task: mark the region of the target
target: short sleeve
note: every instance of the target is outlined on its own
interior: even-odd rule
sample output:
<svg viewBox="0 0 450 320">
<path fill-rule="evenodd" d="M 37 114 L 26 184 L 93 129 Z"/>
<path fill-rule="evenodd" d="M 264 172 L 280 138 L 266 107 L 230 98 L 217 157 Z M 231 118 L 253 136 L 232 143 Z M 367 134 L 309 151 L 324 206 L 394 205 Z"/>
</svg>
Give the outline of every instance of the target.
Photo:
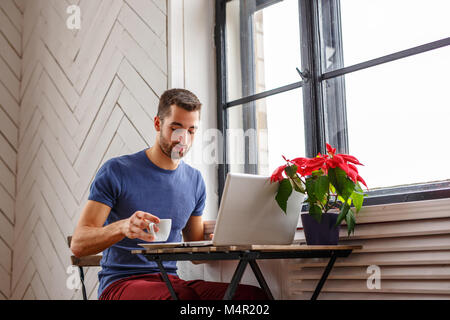
<svg viewBox="0 0 450 320">
<path fill-rule="evenodd" d="M 191 215 L 196 216 L 201 216 L 205 207 L 206 193 L 206 188 L 205 183 L 202 176 L 200 172 L 198 172 L 199 179 L 198 177 L 197 181 L 198 181 L 197 185 L 196 206 L 194 210 Z"/>
<path fill-rule="evenodd" d="M 90 192 L 88 200 L 92 200 L 100 202 L 105 204 L 112 208 L 115 206 L 117 200 L 121 193 L 121 182 L 119 168 L 116 162 L 112 158 L 103 164 L 98 171 L 90 187 Z"/>
</svg>

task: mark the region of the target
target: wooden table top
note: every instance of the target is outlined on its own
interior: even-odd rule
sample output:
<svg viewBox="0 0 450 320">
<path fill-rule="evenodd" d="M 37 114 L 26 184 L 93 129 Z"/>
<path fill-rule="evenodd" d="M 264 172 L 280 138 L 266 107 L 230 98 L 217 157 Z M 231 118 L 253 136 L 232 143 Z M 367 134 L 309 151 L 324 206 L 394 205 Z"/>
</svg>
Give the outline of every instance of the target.
<svg viewBox="0 0 450 320">
<path fill-rule="evenodd" d="M 156 245 L 151 248 L 132 250 L 132 254 L 142 254 L 146 253 L 151 254 L 172 253 L 204 252 L 219 252 L 242 251 L 276 252 L 293 251 L 324 251 L 328 250 L 341 251 L 362 249 L 362 245 L 316 245 L 310 246 L 293 244 L 295 245 L 240 245 L 218 246 L 188 247 L 165 247 L 163 243 L 160 249 Z"/>
</svg>

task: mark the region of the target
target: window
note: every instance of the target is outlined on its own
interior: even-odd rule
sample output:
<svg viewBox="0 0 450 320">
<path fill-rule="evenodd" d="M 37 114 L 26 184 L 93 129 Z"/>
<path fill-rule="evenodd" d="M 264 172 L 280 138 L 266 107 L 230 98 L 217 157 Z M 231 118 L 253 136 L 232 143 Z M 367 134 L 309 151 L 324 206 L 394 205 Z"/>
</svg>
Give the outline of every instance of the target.
<svg viewBox="0 0 450 320">
<path fill-rule="evenodd" d="M 450 169 L 441 160 L 449 158 L 450 150 L 446 145 L 448 121 L 450 117 L 450 100 L 447 96 L 450 67 L 450 25 L 446 16 L 450 9 L 450 2 L 446 0 L 425 1 L 421 0 L 374 1 L 366 0 L 216 0 L 216 40 L 218 84 L 218 124 L 224 138 L 223 160 L 219 167 L 219 192 L 221 196 L 227 172 L 239 172 L 268 175 L 283 162 L 281 156 L 314 156 L 319 152 L 324 153 L 326 141 L 336 147 L 338 152 L 355 155 L 366 167 L 360 167 L 360 174 L 367 181 L 370 191 L 366 203 L 374 204 L 450 197 Z"/>
</svg>

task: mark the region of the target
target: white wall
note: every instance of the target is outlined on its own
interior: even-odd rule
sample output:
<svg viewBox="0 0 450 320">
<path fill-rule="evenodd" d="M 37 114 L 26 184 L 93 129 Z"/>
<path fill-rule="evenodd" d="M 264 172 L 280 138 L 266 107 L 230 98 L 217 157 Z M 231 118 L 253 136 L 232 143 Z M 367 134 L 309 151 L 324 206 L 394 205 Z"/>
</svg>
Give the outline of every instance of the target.
<svg viewBox="0 0 450 320">
<path fill-rule="evenodd" d="M 10 298 L 10 285 L 12 269 L 12 253 L 14 241 L 14 210 L 16 194 L 17 155 L 19 147 L 18 140 L 20 92 L 21 78 L 22 37 L 23 19 L 22 13 L 24 9 L 23 1 L 1 0 L 0 5 L 0 300 Z"/>
<path fill-rule="evenodd" d="M 10 299 L 81 299 L 81 291 L 70 288 L 72 278 L 67 273 L 71 254 L 65 238 L 72 233 L 87 199 L 90 185 L 98 169 L 106 160 L 119 155 L 133 153 L 152 145 L 155 135 L 152 125 L 157 108 L 159 95 L 168 87 L 167 40 L 167 4 L 165 0 L 91 0 L 78 2 L 81 8 L 81 29 L 69 30 L 66 26 L 68 2 L 59 0 L 30 0 L 23 3 L 24 24 L 22 34 L 23 57 L 21 85 L 18 91 L 20 106 L 17 170 L 17 195 L 14 230 L 11 292 Z M 88 296 L 93 300 L 97 297 L 97 268 L 87 268 L 86 279 Z M 12 1 L 2 0 L 2 5 Z"/>
</svg>

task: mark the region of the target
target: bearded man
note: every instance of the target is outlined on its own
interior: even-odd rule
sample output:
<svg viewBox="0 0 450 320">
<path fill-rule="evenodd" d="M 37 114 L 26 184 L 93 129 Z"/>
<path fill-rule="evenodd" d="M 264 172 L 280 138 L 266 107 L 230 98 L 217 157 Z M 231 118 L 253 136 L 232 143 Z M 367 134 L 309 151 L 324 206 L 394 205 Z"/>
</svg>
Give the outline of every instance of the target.
<svg viewBox="0 0 450 320">
<path fill-rule="evenodd" d="M 154 127 L 157 133 L 154 145 L 138 152 L 109 159 L 99 169 L 91 185 L 88 200 L 81 214 L 72 238 L 71 249 L 75 256 L 80 257 L 104 252 L 100 264 L 102 269 L 98 274 L 99 281 L 98 298 L 102 300 L 122 299 L 127 300 L 163 300 L 170 299 L 171 295 L 155 262 L 148 261 L 144 256 L 130 253 L 134 249 L 143 249 L 137 244 L 155 240 L 153 232 L 147 232 L 150 222 L 158 223 L 160 219 L 172 219 L 171 232 L 166 242 L 181 242 L 183 233 L 184 241 L 194 241 L 203 240 L 204 232 L 202 218 L 206 196 L 206 187 L 200 171 L 185 163 L 182 158 L 189 150 L 194 140 L 200 119 L 201 102 L 193 93 L 184 89 L 172 89 L 164 92 L 160 98 L 157 114 L 154 119 Z M 223 299 L 228 283 L 211 282 L 200 280 L 186 281 L 178 277 L 176 261 L 164 261 L 163 265 L 179 299 L 194 300 L 212 300 Z M 239 285 L 233 299 L 267 299 L 264 291 L 257 287 L 246 285 Z"/>
</svg>

